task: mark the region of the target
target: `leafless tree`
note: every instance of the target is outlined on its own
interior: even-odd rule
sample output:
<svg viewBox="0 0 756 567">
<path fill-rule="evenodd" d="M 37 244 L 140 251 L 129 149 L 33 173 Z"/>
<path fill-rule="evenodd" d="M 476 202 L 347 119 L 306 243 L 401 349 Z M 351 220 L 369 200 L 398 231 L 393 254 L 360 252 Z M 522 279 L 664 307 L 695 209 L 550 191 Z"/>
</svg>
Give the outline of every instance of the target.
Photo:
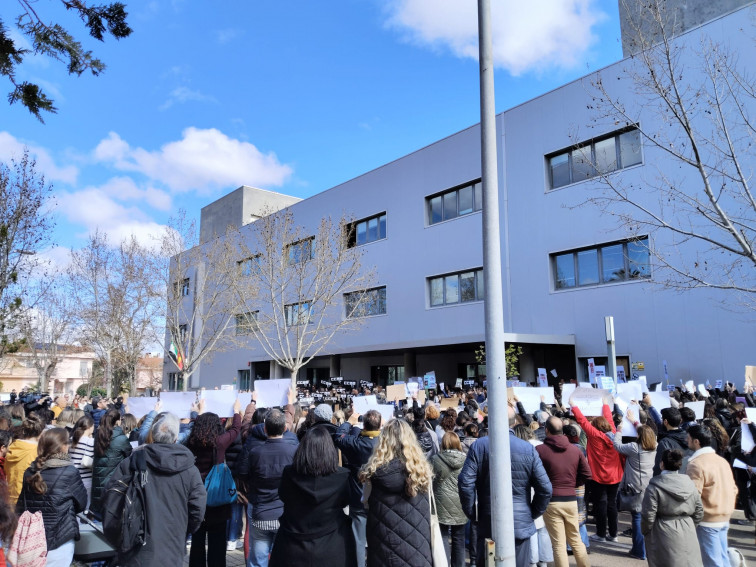
<svg viewBox="0 0 756 567">
<path fill-rule="evenodd" d="M 335 223 L 329 218 L 323 218 L 313 235 L 295 224 L 291 211 L 286 209 L 263 216 L 254 222 L 252 230 L 257 248 L 248 250 L 245 259 L 238 267 L 250 283 L 237 294 L 244 302 L 244 309 L 237 312 L 237 329 L 248 333 L 256 339 L 269 357 L 291 372 L 292 387 L 296 387 L 297 371 L 326 349 L 338 334 L 356 330 L 364 321 L 364 316 L 375 310 L 385 309 L 385 296 L 370 287 L 375 278 L 374 270 L 362 267 L 362 248 L 348 245 L 352 225 L 347 217 Z M 251 295 L 243 290 L 254 288 L 257 294 Z"/>
<path fill-rule="evenodd" d="M 238 345 L 237 337 L 230 330 L 235 321 L 235 314 L 239 312 L 239 289 L 248 294 L 254 292 L 241 277 L 238 262 L 243 257 L 240 231 L 230 226 L 224 234 L 200 244 L 195 222 L 186 218 L 185 212 L 181 211 L 178 216 L 169 222 L 169 226 L 160 239 L 161 274 L 160 279 L 167 296 L 165 351 L 172 359 L 173 368 L 181 377 L 182 389 L 186 391 L 189 386 L 189 379 L 198 369 L 202 361 Z"/>
<path fill-rule="evenodd" d="M 623 3 L 632 29 L 632 57 L 602 73 L 592 83 L 593 103 L 597 124 L 638 126 L 648 163 L 641 180 L 612 172 L 616 164 L 603 169 L 593 162 L 604 188 L 590 200 L 606 213 L 617 216 L 632 234 L 656 233 L 663 244 L 649 247 L 658 269 L 655 279 L 677 289 L 704 288 L 727 290 L 740 294 L 752 307 L 756 305 L 756 197 L 751 182 L 754 169 L 754 146 L 756 127 L 752 115 L 756 98 L 756 84 L 748 70 L 750 56 L 744 54 L 743 61 L 722 42 L 714 41 L 701 31 L 677 37 L 678 23 L 664 0 L 643 0 Z M 753 46 L 753 19 L 735 33 L 746 35 Z M 653 159 L 658 165 L 650 168 Z M 645 172 L 655 170 L 650 177 Z"/>
</svg>

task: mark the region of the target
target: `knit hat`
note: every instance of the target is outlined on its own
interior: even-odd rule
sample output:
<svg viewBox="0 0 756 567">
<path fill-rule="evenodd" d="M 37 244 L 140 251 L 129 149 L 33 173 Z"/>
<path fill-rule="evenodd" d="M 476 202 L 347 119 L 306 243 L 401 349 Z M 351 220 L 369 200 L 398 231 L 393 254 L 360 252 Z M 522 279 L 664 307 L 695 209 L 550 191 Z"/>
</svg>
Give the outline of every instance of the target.
<svg viewBox="0 0 756 567">
<path fill-rule="evenodd" d="M 318 418 L 323 421 L 330 422 L 333 416 L 333 412 L 331 406 L 324 403 L 317 406 L 313 411 Z"/>
</svg>

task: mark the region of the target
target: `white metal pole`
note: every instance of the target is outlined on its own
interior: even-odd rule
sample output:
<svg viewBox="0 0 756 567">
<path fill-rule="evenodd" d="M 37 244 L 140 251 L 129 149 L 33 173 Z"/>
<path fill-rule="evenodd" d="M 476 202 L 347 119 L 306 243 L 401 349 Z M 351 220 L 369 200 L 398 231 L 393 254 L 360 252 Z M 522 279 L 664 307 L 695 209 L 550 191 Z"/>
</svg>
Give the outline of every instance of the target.
<svg viewBox="0 0 756 567">
<path fill-rule="evenodd" d="M 485 317 L 486 361 L 489 416 L 490 452 L 489 461 L 491 486 L 492 535 L 495 545 L 495 567 L 516 567 L 515 552 L 507 394 L 504 334 L 504 318 L 499 219 L 496 126 L 494 90 L 494 78 L 490 16 L 490 0 L 478 0 L 481 130 L 483 217 L 483 249 L 485 289 Z"/>
</svg>

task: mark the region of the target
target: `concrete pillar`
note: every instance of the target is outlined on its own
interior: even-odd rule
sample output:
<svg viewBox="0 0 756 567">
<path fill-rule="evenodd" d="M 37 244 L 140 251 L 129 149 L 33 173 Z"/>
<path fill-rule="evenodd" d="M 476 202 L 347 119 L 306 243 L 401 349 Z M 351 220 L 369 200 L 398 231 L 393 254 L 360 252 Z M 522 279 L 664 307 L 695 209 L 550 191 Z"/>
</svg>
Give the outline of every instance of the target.
<svg viewBox="0 0 756 567">
<path fill-rule="evenodd" d="M 341 377 L 341 366 L 340 361 L 341 363 L 340 355 L 331 355 L 329 360 L 330 366 L 330 378 L 337 377 Z"/>
<path fill-rule="evenodd" d="M 405 380 L 409 379 L 408 378 L 417 376 L 416 355 L 414 351 L 404 351 L 404 372 Z"/>
<path fill-rule="evenodd" d="M 270 363 L 270 379 L 279 379 L 283 378 L 283 369 L 277 362 L 272 360 Z"/>
</svg>

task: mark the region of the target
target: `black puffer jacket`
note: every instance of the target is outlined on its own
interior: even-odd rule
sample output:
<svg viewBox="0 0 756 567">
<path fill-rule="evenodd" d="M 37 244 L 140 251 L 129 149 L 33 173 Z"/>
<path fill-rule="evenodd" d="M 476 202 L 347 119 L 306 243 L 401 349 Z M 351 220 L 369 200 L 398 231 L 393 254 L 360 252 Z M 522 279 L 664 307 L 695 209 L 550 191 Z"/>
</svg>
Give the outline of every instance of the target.
<svg viewBox="0 0 756 567">
<path fill-rule="evenodd" d="M 72 462 L 50 458 L 47 462 L 48 468 L 41 470 L 41 475 L 47 486 L 47 491 L 43 494 L 38 494 L 32 490 L 28 483 L 37 470 L 35 461 L 24 474 L 23 487 L 15 509 L 19 515 L 26 509 L 31 513 L 42 511 L 48 550 L 54 550 L 72 539 L 79 540 L 79 530 L 76 514 L 86 509 L 87 493 L 79 474 Z"/>
<path fill-rule="evenodd" d="M 97 456 L 96 451 L 93 460 L 91 502 L 90 509 L 97 514 L 101 514 L 102 499 L 104 495 L 105 487 L 116 469 L 121 462 L 131 454 L 132 448 L 128 440 L 120 426 L 116 426 L 113 430 L 111 441 L 104 455 Z"/>
<path fill-rule="evenodd" d="M 368 567 L 432 567 L 430 520 L 430 505 L 428 493 L 421 493 L 410 499 L 405 492 L 406 474 L 404 466 L 398 458 L 377 470 L 371 478 L 371 492 L 368 500 L 367 539 L 369 550 L 367 561 Z"/>
</svg>

